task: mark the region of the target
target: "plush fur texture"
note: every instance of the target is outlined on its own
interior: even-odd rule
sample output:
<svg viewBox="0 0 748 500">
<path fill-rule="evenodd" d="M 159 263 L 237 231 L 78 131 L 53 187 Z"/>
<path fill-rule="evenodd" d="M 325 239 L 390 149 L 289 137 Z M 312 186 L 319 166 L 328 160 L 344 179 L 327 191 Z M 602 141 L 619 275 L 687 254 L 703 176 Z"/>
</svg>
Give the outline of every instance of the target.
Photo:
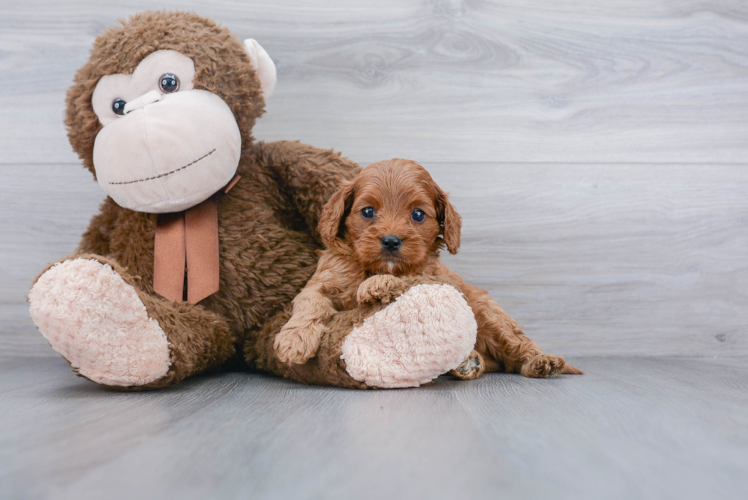
<svg viewBox="0 0 748 500">
<path fill-rule="evenodd" d="M 466 297 L 478 326 L 477 341 L 470 359 L 452 374 L 463 379 L 475 378 L 485 371 L 506 371 L 539 378 L 552 377 L 560 373 L 581 374 L 579 370 L 566 364 L 563 358 L 542 353 L 540 349 L 485 291 L 467 284 L 438 260 L 439 250 L 444 247 L 456 254 L 460 243 L 461 219 L 445 192 L 438 187 L 425 169 L 413 161 L 396 159 L 370 164 L 349 184 L 334 194 L 325 207 L 319 224 L 320 234 L 328 249 L 322 254 L 315 274 L 294 301 L 293 314 L 276 338 L 274 347 L 281 361 L 300 364 L 315 356 L 326 324 L 336 310 L 352 309 L 373 300 L 389 302 L 408 290 L 410 285 L 403 277 L 427 276 L 455 285 Z M 404 373 L 389 366 L 387 373 L 367 372 L 365 355 L 356 365 L 354 378 L 383 386 L 394 386 L 403 378 L 411 382 L 407 370 L 430 349 L 452 342 L 449 338 L 435 336 L 428 347 L 417 346 Z M 376 349 L 370 349 L 370 360 L 379 355 L 398 360 L 406 350 L 397 348 L 397 342 L 406 341 L 404 335 L 398 335 L 394 344 L 397 355 L 388 354 L 379 341 Z M 385 317 L 379 316 L 363 323 L 368 329 L 364 336 L 373 336 L 374 324 L 388 330 Z M 471 353 L 461 351 L 463 360 Z M 387 242 L 395 238 L 396 247 Z M 346 360 L 351 351 L 344 349 Z"/>
<path fill-rule="evenodd" d="M 441 246 L 455 252 L 459 243 L 459 217 L 433 183 L 422 184 L 404 198 L 415 195 L 432 203 L 423 207 L 432 221 L 406 233 L 417 244 L 398 259 L 376 258 L 373 248 L 377 236 L 350 216 L 354 190 L 337 191 L 359 173 L 360 167 L 336 153 L 293 142 L 254 143 L 251 128 L 265 110 L 260 83 L 241 42 L 214 22 L 189 13 L 144 12 L 97 37 L 88 62 L 79 70 L 67 95 L 66 123 L 70 142 L 85 166 L 94 174 L 93 145 L 101 126 L 91 104 L 92 93 L 102 76 L 132 72 L 143 58 L 157 50 L 170 49 L 192 58 L 195 66 L 194 88 L 210 91 L 227 103 L 238 125 L 242 142 L 238 171 L 242 178 L 226 195 L 217 195 L 220 263 L 220 290 L 197 304 L 169 301 L 153 292 L 154 235 L 157 215 L 126 210 L 108 197 L 92 220 L 75 253 L 50 265 L 36 280 L 28 296 L 33 317 L 54 348 L 64 356 L 80 374 L 104 386 L 128 390 L 152 389 L 172 385 L 191 375 L 223 366 L 253 367 L 306 383 L 368 388 L 367 380 L 384 385 L 400 376 L 370 378 L 352 362 L 353 378 L 342 356 L 347 335 L 370 319 L 404 308 L 395 301 L 413 286 L 451 284 L 468 298 L 480 331 L 475 348 L 486 358 L 485 368 L 519 371 L 528 376 L 549 376 L 563 369 L 563 358 L 544 356 L 484 292 L 467 285 L 439 265 L 435 255 Z M 340 283 L 333 301 L 334 313 L 324 306 L 324 328 L 318 328 L 311 342 L 317 355 L 308 359 L 309 347 L 302 348 L 306 363 L 290 363 L 287 354 L 277 355 L 273 343 L 292 315 L 291 302 L 314 273 L 323 242 L 328 246 L 318 269 L 334 269 L 337 280 L 348 267 L 352 273 Z M 460 310 L 461 296 L 447 294 L 442 308 L 410 306 L 422 324 L 440 324 L 440 310 Z M 397 282 L 376 284 L 357 297 L 357 289 L 366 276 L 386 271 L 398 274 Z M 361 340 L 383 354 L 385 336 L 358 335 Z M 418 359 L 410 363 L 412 373 L 420 373 L 429 360 Z"/>
<path fill-rule="evenodd" d="M 239 39 L 212 21 L 187 13 L 147 12 L 132 17 L 121 26 L 109 29 L 96 39 L 89 61 L 79 70 L 68 93 L 66 122 L 71 143 L 87 168 L 93 172 L 93 144 L 101 125 L 92 109 L 91 94 L 102 75 L 131 72 L 146 55 L 160 49 L 173 49 L 195 60 L 194 87 L 215 93 L 230 106 L 242 135 L 242 154 L 238 171 L 242 178 L 229 194 L 219 198 L 220 292 L 196 305 L 170 302 L 153 293 L 153 258 L 156 215 L 126 210 L 107 198 L 91 222 L 75 254 L 61 261 L 82 256 L 108 265 L 136 290 L 150 318 L 156 321 L 168 339 L 171 359 L 169 370 L 163 377 L 143 385 L 144 379 L 129 388 L 153 388 L 174 384 L 185 377 L 223 364 L 234 355 L 241 361 L 248 333 L 258 331 L 276 314 L 282 312 L 313 272 L 321 245 L 315 230 L 322 206 L 341 183 L 355 175 L 360 167 L 334 153 L 293 142 L 254 143 L 251 133 L 255 120 L 263 113 L 264 103 L 254 71 Z M 65 295 L 67 286 L 61 282 L 46 288 L 53 275 L 42 274 L 29 295 L 32 310 L 43 293 Z M 61 310 L 51 311 L 57 324 L 74 321 Z M 116 314 L 115 308 L 99 300 L 99 315 Z M 99 383 L 121 387 L 122 383 L 96 378 Z M 249 350 L 248 361 L 253 364 L 256 354 Z M 123 350 L 118 355 L 127 357 Z"/>
<path fill-rule="evenodd" d="M 97 133 L 102 129 L 91 103 L 92 92 L 103 75 L 132 72 L 144 57 L 160 49 L 174 50 L 193 59 L 195 67 L 194 88 L 209 91 L 224 100 L 232 112 L 241 132 L 242 145 L 238 171 L 242 178 L 226 195 L 217 195 L 220 263 L 220 290 L 197 304 L 169 301 L 153 292 L 154 237 L 157 215 L 126 210 L 108 197 L 92 220 L 75 253 L 51 265 L 36 280 L 28 297 L 33 317 L 52 344 L 82 375 L 104 386 L 128 390 L 151 389 L 173 385 L 188 376 L 224 366 L 262 369 L 306 383 L 368 388 L 366 384 L 351 377 L 342 358 L 342 343 L 353 328 L 387 308 L 387 303 L 380 301 L 349 310 L 338 311 L 329 319 L 319 341 L 316 357 L 303 365 L 290 365 L 278 359 L 272 346 L 279 329 L 289 320 L 291 302 L 314 272 L 323 241 L 317 229 L 325 202 L 345 183 L 353 179 L 361 168 L 332 151 L 322 150 L 296 142 L 254 143 L 251 128 L 265 110 L 260 83 L 241 42 L 214 22 L 189 13 L 144 12 L 97 37 L 88 62 L 79 70 L 67 95 L 66 123 L 70 142 L 85 166 L 94 174 L 93 147 Z M 105 277 L 114 300 L 102 300 L 85 291 Z M 168 362 L 163 359 L 163 349 L 149 347 L 162 334 L 168 346 Z M 123 313 L 131 331 L 121 332 Z M 409 286 L 426 282 L 415 278 Z M 125 340 L 114 344 L 107 343 L 114 338 Z"/>
</svg>

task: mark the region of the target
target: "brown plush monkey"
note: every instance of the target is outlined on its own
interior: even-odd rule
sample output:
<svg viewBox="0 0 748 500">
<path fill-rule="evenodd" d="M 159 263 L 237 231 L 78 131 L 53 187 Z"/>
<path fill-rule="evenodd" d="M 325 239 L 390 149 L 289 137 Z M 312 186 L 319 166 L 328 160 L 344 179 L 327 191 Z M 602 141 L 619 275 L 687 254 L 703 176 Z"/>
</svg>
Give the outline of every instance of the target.
<svg viewBox="0 0 748 500">
<path fill-rule="evenodd" d="M 274 355 L 273 340 L 287 319 L 291 301 L 314 272 L 321 243 L 316 227 L 324 204 L 340 185 L 356 176 L 360 167 L 334 153 L 295 142 L 255 143 L 251 131 L 275 82 L 275 67 L 266 52 L 253 39 L 243 43 L 214 22 L 188 13 L 144 12 L 103 33 L 96 40 L 89 60 L 78 72 L 68 93 L 66 122 L 71 145 L 108 195 L 74 254 L 50 265 L 36 280 L 29 294 L 31 316 L 44 336 L 79 374 L 101 385 L 129 389 L 169 387 L 191 375 L 237 360 L 302 382 L 363 388 L 372 387 L 416 386 L 456 367 L 470 353 L 475 337 L 475 323 L 463 297 L 453 288 L 431 283 L 410 290 L 410 303 L 374 304 L 335 315 L 327 325 L 316 357 L 301 365 L 284 364 Z M 440 336 L 461 335 L 468 348 L 449 361 L 434 347 L 434 364 L 423 358 L 409 380 L 410 366 L 399 366 L 397 382 L 390 381 L 386 364 L 369 369 L 382 375 L 373 380 L 355 379 L 347 372 L 347 363 L 367 363 L 367 349 L 382 349 L 391 354 L 389 363 L 400 364 L 398 354 L 409 350 L 402 338 L 404 324 L 417 328 L 422 323 L 448 330 Z M 373 342 L 349 348 L 348 359 L 341 359 L 341 342 L 356 325 L 382 318 Z"/>
</svg>

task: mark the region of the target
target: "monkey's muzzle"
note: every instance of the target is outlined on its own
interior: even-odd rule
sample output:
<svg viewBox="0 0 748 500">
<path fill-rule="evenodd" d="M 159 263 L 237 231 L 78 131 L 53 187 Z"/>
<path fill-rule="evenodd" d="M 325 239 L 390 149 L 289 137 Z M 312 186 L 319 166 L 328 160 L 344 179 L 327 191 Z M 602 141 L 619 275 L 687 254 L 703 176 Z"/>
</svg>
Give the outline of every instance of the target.
<svg viewBox="0 0 748 500">
<path fill-rule="evenodd" d="M 236 173 L 241 153 L 241 135 L 232 111 L 221 98 L 205 90 L 190 90 L 167 94 L 152 91 L 128 103 L 124 115 L 105 126 L 97 135 L 94 146 L 94 164 L 99 185 L 121 206 L 137 211 L 152 213 L 165 213 L 181 211 L 201 203 L 228 183 Z"/>
</svg>

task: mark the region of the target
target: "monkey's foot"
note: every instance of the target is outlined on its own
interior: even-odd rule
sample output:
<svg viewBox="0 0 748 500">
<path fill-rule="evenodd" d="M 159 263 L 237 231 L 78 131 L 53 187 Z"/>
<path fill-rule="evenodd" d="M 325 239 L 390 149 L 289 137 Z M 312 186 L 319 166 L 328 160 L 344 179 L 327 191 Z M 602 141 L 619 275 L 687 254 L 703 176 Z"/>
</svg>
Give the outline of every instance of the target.
<svg viewBox="0 0 748 500">
<path fill-rule="evenodd" d="M 342 351 L 347 371 L 352 378 L 372 387 L 387 388 L 416 387 L 456 368 L 469 356 L 475 345 L 477 330 L 477 325 L 472 311 L 463 297 L 454 287 L 447 285 L 424 285 L 413 286 L 394 302 L 364 321 L 363 325 L 353 329 L 342 344 Z"/>
<path fill-rule="evenodd" d="M 169 345 L 165 334 L 156 320 L 150 318 L 136 290 L 130 285 L 110 266 L 95 260 L 78 258 L 56 264 L 40 276 L 29 293 L 30 310 L 33 321 L 55 350 L 61 354 L 78 373 L 95 382 L 110 386 L 141 386 L 167 375 L 170 364 Z"/>
</svg>

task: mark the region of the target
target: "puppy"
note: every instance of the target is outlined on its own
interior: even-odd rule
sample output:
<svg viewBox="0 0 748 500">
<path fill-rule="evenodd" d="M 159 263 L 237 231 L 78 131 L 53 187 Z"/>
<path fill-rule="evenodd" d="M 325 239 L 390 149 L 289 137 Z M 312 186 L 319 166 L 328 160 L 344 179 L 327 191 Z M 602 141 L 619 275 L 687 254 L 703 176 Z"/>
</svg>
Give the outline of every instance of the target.
<svg viewBox="0 0 748 500">
<path fill-rule="evenodd" d="M 475 348 L 467 360 L 450 373 L 459 379 L 475 379 L 485 372 L 499 371 L 519 373 L 527 377 L 544 378 L 561 374 L 583 374 L 578 369 L 566 364 L 564 358 L 543 353 L 535 343 L 524 335 L 522 329 L 485 291 L 466 283 L 438 260 L 439 251 L 445 248 L 452 254 L 456 253 L 460 244 L 461 217 L 425 169 L 413 161 L 394 159 L 369 165 L 349 184 L 334 194 L 323 209 L 318 227 L 321 238 L 327 249 L 321 252 L 317 270 L 306 286 L 294 300 L 292 316 L 276 337 L 274 347 L 282 362 L 302 364 L 316 354 L 327 321 L 338 311 L 347 310 L 375 301 L 390 302 L 409 288 L 408 276 L 431 276 L 437 282 L 451 284 L 461 291 L 475 314 L 478 330 Z"/>
</svg>

